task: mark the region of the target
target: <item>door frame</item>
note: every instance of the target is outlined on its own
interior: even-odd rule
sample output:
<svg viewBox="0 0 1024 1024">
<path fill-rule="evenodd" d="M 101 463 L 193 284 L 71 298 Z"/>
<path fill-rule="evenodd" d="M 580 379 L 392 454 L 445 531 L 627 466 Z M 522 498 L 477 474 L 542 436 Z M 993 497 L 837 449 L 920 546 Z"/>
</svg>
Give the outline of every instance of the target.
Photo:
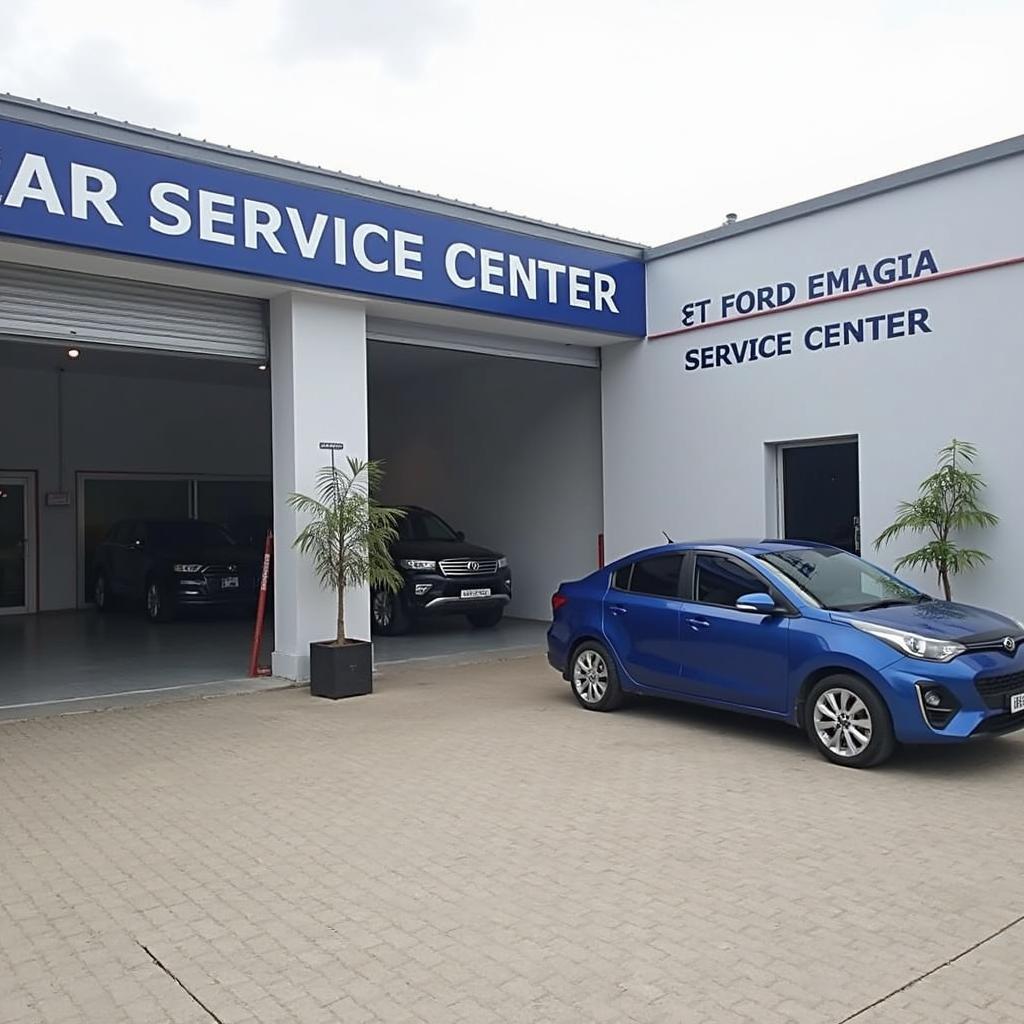
<svg viewBox="0 0 1024 1024">
<path fill-rule="evenodd" d="M 0 609 L 0 616 L 24 614 L 32 614 L 38 611 L 39 572 L 38 555 L 39 513 L 37 498 L 37 474 L 35 470 L 11 470 L 1 469 L 0 474 L 0 484 L 7 483 L 24 486 L 25 490 L 24 510 L 25 526 L 25 603 L 20 606 Z"/>
<path fill-rule="evenodd" d="M 857 446 L 858 462 L 858 488 L 859 484 L 860 457 L 859 434 L 843 434 L 822 437 L 771 442 L 766 442 L 766 532 L 766 536 L 781 539 L 785 538 L 785 494 L 784 451 L 789 449 L 844 444 L 852 444 Z M 858 507 L 858 536 L 860 512 Z"/>
</svg>

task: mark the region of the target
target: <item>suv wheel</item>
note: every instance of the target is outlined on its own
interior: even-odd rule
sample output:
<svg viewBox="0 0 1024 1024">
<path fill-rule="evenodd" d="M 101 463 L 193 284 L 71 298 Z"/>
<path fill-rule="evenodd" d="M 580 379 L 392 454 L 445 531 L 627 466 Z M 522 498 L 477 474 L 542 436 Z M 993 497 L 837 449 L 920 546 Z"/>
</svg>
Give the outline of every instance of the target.
<svg viewBox="0 0 1024 1024">
<path fill-rule="evenodd" d="M 111 591 L 110 586 L 105 573 L 101 571 L 97 573 L 94 584 L 94 604 L 98 612 L 103 613 L 111 611 L 115 604 L 114 597 Z"/>
<path fill-rule="evenodd" d="M 470 624 L 475 628 L 491 628 L 496 626 L 502 621 L 504 609 L 502 605 L 496 607 L 468 614 L 467 618 Z"/>
<path fill-rule="evenodd" d="M 146 614 L 151 622 L 167 622 L 173 618 L 173 609 L 170 605 L 163 588 L 157 581 L 149 581 L 146 588 Z"/>
<path fill-rule="evenodd" d="M 868 768 L 879 764 L 891 757 L 896 745 L 890 714 L 882 699 L 870 685 L 853 675 L 837 674 L 821 680 L 810 692 L 804 710 L 805 726 L 812 743 L 823 757 L 836 764 L 854 768 Z"/>
<path fill-rule="evenodd" d="M 371 594 L 371 624 L 373 632 L 386 636 L 401 635 L 409 630 L 409 617 L 399 596 L 393 592 L 386 590 L 373 590 Z"/>
<path fill-rule="evenodd" d="M 595 642 L 587 641 L 580 645 L 573 654 L 570 671 L 570 679 L 573 693 L 580 705 L 588 710 L 599 711 L 613 710 L 622 704 L 624 697 L 618 678 L 614 661 L 603 647 Z"/>
</svg>

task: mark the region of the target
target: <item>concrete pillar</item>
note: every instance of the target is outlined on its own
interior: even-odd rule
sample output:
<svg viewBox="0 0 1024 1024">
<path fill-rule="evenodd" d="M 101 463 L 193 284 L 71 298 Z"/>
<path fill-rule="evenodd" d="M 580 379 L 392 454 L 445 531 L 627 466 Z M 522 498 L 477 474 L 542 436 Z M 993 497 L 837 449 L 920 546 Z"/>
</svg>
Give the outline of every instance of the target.
<svg viewBox="0 0 1024 1024">
<path fill-rule="evenodd" d="M 347 456 L 368 458 L 367 397 L 365 312 L 360 303 L 291 291 L 270 301 L 270 334 L 272 393 L 275 558 L 275 648 L 272 660 L 274 675 L 300 680 L 309 679 L 309 642 L 330 639 L 335 635 L 336 606 L 333 593 L 321 589 L 310 559 L 299 554 L 291 545 L 302 526 L 287 501 L 292 492 L 315 494 L 317 470 L 330 463 L 330 453 L 317 448 L 321 441 L 342 442 L 346 447 L 335 456 L 342 463 Z M 350 589 L 346 594 L 347 633 L 351 639 L 370 639 L 369 597 L 366 587 Z"/>
</svg>

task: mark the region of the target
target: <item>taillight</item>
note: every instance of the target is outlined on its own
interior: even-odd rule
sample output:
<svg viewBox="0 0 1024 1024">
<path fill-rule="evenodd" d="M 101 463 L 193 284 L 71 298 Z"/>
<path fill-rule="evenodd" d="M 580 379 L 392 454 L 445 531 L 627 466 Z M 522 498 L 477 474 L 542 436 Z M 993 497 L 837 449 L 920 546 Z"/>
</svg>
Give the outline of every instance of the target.
<svg viewBox="0 0 1024 1024">
<path fill-rule="evenodd" d="M 560 609 L 568 603 L 568 597 L 559 591 L 553 594 L 551 600 L 552 614 L 557 613 L 559 609 Z"/>
</svg>

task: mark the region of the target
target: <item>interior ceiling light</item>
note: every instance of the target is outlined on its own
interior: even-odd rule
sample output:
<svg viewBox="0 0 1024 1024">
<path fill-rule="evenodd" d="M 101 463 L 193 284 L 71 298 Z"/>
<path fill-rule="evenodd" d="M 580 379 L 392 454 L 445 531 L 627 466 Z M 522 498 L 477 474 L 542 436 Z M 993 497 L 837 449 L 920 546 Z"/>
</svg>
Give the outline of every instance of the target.
<svg viewBox="0 0 1024 1024">
<path fill-rule="evenodd" d="M 262 363 L 258 365 L 257 369 L 260 371 L 265 371 L 269 368 L 268 367 L 266 363 Z"/>
<path fill-rule="evenodd" d="M 80 357 L 81 353 L 78 348 L 71 348 L 67 350 L 66 355 L 71 359 L 76 359 Z"/>
</svg>

